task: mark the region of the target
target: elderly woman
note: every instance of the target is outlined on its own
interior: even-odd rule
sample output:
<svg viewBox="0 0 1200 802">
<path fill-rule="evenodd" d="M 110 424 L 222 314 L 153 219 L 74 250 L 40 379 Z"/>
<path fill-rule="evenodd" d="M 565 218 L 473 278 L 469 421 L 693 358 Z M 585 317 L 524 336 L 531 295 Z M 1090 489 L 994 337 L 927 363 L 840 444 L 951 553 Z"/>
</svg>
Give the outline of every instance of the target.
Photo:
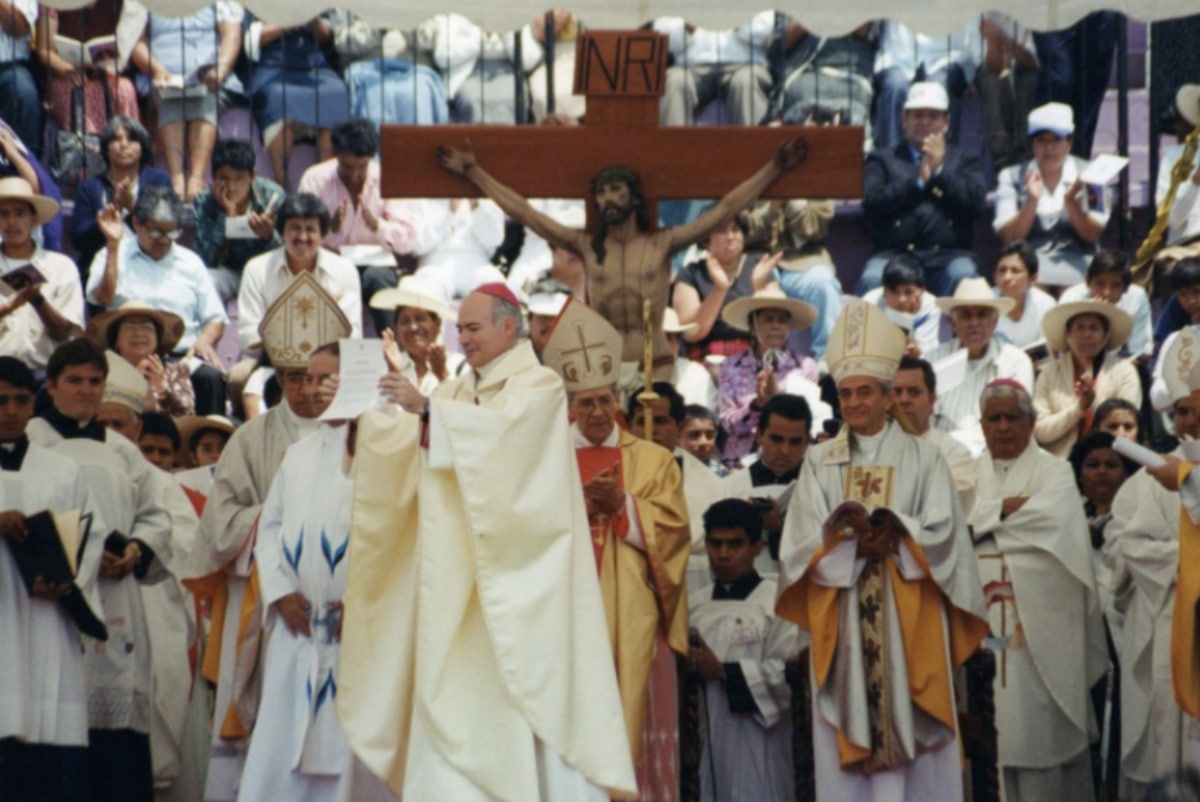
<svg viewBox="0 0 1200 802">
<path fill-rule="evenodd" d="M 96 253 L 105 247 L 105 238 L 96 216 L 109 205 L 114 205 L 122 214 L 132 211 L 140 189 L 150 186 L 172 186 L 168 173 L 152 166 L 153 154 L 150 136 L 141 123 L 132 118 L 118 115 L 110 120 L 100 136 L 100 151 L 106 165 L 105 173 L 86 179 L 78 189 L 70 225 L 70 242 L 78 253 L 78 262 L 86 285 L 89 267 Z"/>
<path fill-rule="evenodd" d="M 748 332 L 753 341 L 752 348 L 727 358 L 721 365 L 718 376 L 719 422 L 726 435 L 723 458 L 727 465 L 735 466 L 755 449 L 755 433 L 761 408 L 769 398 L 783 391 L 804 395 L 805 386 L 815 389 L 819 376 L 817 364 L 811 357 L 787 350 L 789 333 L 812 326 L 818 314 L 812 304 L 788 298 L 779 288 L 769 287 L 750 296 L 733 301 L 722 311 L 722 320 L 733 330 Z"/>
<path fill-rule="evenodd" d="M 403 364 L 401 375 L 408 379 L 422 394 L 428 396 L 441 383 L 457 373 L 464 363 L 463 355 L 454 353 L 448 355 L 440 337 L 444 322 L 454 323 L 455 317 L 438 284 L 416 276 L 407 276 L 396 287 L 380 290 L 371 299 L 370 306 L 376 309 L 395 310 L 393 329 L 383 331 L 384 349 L 400 351 L 397 361 Z"/>
<path fill-rule="evenodd" d="M 1040 281 L 1044 286 L 1065 287 L 1083 281 L 1087 265 L 1108 220 L 1107 202 L 1093 202 L 1080 176 L 1087 163 L 1070 155 L 1074 130 L 1072 107 L 1060 103 L 1048 103 L 1031 111 L 1028 118 L 1028 133 L 1034 156 L 1032 161 L 1006 168 L 998 178 L 994 227 L 1003 243 L 1026 240 L 1037 249 L 1041 266 Z"/>
<path fill-rule="evenodd" d="M 1114 353 L 1125 342 L 1132 328 L 1132 318 L 1114 305 L 1098 301 L 1081 301 L 1057 306 L 1043 317 L 1043 331 L 1049 350 L 1057 355 L 1036 380 L 1034 401 L 1037 414 L 1034 434 L 1040 445 L 1055 456 L 1065 457 L 1080 436 L 1090 430 L 1094 412 L 1099 404 L 1110 398 L 1122 398 L 1135 405 L 1141 402 L 1141 385 L 1136 369 L 1128 360 L 1117 357 Z"/>
<path fill-rule="evenodd" d="M 105 348 L 118 354 L 137 369 L 149 384 L 144 412 L 160 412 L 173 416 L 192 415 L 195 411 L 195 394 L 191 382 L 191 374 L 186 361 L 168 361 L 167 357 L 183 335 L 185 322 L 177 315 L 150 307 L 137 301 L 131 301 L 91 319 L 87 332 L 88 338 Z"/>
<path fill-rule="evenodd" d="M 1034 285 L 1038 276 L 1038 257 L 1033 247 L 1025 241 L 1021 240 L 1004 245 L 994 272 L 995 291 L 996 297 L 1010 298 L 1015 303 L 1010 310 L 998 317 L 997 334 L 1022 350 L 1042 340 L 1041 321 L 1045 313 L 1055 306 L 1054 298 Z"/>
</svg>

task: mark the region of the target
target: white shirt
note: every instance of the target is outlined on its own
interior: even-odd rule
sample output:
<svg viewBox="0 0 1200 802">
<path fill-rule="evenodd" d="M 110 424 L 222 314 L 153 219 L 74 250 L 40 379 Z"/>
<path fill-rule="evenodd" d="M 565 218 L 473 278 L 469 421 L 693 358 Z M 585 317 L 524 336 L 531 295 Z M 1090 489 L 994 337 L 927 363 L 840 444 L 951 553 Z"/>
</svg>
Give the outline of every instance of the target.
<svg viewBox="0 0 1200 802">
<path fill-rule="evenodd" d="M 6 64 L 12 62 L 29 60 L 31 35 L 28 34 L 22 37 L 14 37 L 0 29 L 0 64 Z M 38 3 L 33 0 L 12 0 L 11 4 L 15 10 L 23 14 L 29 26 L 31 32 L 35 30 L 38 17 Z"/>
<path fill-rule="evenodd" d="M 1006 314 L 1000 314 L 997 325 L 996 334 L 1008 342 L 1022 349 L 1044 339 L 1041 323 L 1043 315 L 1056 305 L 1054 297 L 1032 285 L 1026 292 L 1025 303 L 1021 319 L 1014 321 Z M 993 291 L 996 297 L 1001 297 L 999 289 L 994 287 Z"/>
<path fill-rule="evenodd" d="M 942 314 L 936 303 L 936 296 L 923 289 L 918 311 L 914 317 L 912 336 L 923 354 L 940 345 Z M 874 304 L 881 310 L 886 312 L 888 308 L 883 287 L 879 287 L 869 291 L 863 295 L 863 300 Z"/>
<path fill-rule="evenodd" d="M 987 384 L 996 379 L 1007 378 L 1016 380 L 1033 396 L 1034 374 L 1031 360 L 1021 349 L 993 338 L 984 354 L 979 360 L 968 360 L 966 373 L 961 383 L 953 388 L 939 388 L 936 409 L 938 423 L 963 443 L 977 457 L 986 447 L 981 426 L 980 395 Z M 926 360 L 933 364 L 962 347 L 956 337 L 926 355 Z"/>
<path fill-rule="evenodd" d="M 245 266 L 238 295 L 238 345 L 245 354 L 259 353 L 261 339 L 258 329 L 267 310 L 289 285 L 295 276 L 288 267 L 284 248 L 280 247 L 251 259 Z M 319 285 L 333 297 L 352 325 L 352 337 L 362 337 L 362 306 L 360 284 L 357 269 L 349 260 L 324 249 L 320 249 L 313 275 Z"/>
<path fill-rule="evenodd" d="M 73 324 L 84 327 L 84 307 L 82 289 L 76 264 L 67 256 L 37 247 L 30 260 L 7 258 L 0 252 L 0 277 L 30 263 L 47 278 L 41 292 L 47 303 Z M 51 339 L 36 309 L 28 303 L 0 319 L 0 354 L 16 357 L 34 369 L 44 368 L 51 354 L 60 343 Z"/>
<path fill-rule="evenodd" d="M 1173 245 L 1200 236 L 1200 187 L 1191 179 L 1198 167 L 1197 161 L 1194 157 L 1189 170 L 1189 179 L 1179 186 L 1168 219 L 1169 231 L 1166 241 L 1167 245 Z M 1159 167 L 1155 196 L 1156 207 L 1165 198 L 1171 182 L 1172 169 L 1183 153 L 1184 145 L 1180 143 L 1171 147 L 1162 155 Z"/>
</svg>

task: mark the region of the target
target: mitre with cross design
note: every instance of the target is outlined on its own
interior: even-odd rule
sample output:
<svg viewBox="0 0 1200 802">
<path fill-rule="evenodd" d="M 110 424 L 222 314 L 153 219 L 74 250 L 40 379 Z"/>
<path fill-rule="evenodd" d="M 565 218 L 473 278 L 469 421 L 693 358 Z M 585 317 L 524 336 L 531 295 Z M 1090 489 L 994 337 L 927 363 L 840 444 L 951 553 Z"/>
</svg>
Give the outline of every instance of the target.
<svg viewBox="0 0 1200 802">
<path fill-rule="evenodd" d="M 864 376 L 890 383 L 897 370 L 907 344 L 906 334 L 875 304 L 860 300 L 855 300 L 847 304 L 838 318 L 828 341 L 825 357 L 829 370 L 836 383 L 849 376 Z"/>
<path fill-rule="evenodd" d="M 543 351 L 543 363 L 562 377 L 566 390 L 571 393 L 599 388 L 617 383 L 619 377 L 623 340 L 619 332 L 598 313 L 586 305 L 574 299 L 569 299 L 557 319 Z"/>
<path fill-rule="evenodd" d="M 325 344 L 351 336 L 352 326 L 332 296 L 306 271 L 297 276 L 267 310 L 259 327 L 264 350 L 275 368 L 306 368 L 313 351 Z"/>
<path fill-rule="evenodd" d="M 1194 390 L 1200 390 L 1200 334 L 1187 327 L 1179 331 L 1160 358 L 1161 372 L 1167 390 L 1166 399 L 1160 399 L 1159 407 L 1161 412 L 1180 399 L 1188 398 Z"/>
</svg>

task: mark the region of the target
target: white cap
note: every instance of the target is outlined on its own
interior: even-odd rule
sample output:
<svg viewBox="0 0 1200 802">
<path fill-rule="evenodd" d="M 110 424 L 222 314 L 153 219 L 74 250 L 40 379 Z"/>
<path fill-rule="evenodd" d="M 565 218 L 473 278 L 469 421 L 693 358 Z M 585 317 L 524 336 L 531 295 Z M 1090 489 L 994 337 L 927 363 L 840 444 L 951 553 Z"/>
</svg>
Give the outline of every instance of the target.
<svg viewBox="0 0 1200 802">
<path fill-rule="evenodd" d="M 949 99 L 945 88 L 941 83 L 927 81 L 913 83 L 909 88 L 904 106 L 904 110 L 923 109 L 931 109 L 946 113 L 949 109 Z"/>
<path fill-rule="evenodd" d="M 557 317 L 562 311 L 568 300 L 571 296 L 563 292 L 536 292 L 530 295 L 527 308 L 530 315 L 546 317 Z"/>
<path fill-rule="evenodd" d="M 1072 135 L 1075 128 L 1072 108 L 1067 104 L 1056 102 L 1051 102 L 1034 109 L 1029 113 L 1027 135 L 1031 137 L 1043 132 L 1051 132 L 1063 138 Z"/>
</svg>

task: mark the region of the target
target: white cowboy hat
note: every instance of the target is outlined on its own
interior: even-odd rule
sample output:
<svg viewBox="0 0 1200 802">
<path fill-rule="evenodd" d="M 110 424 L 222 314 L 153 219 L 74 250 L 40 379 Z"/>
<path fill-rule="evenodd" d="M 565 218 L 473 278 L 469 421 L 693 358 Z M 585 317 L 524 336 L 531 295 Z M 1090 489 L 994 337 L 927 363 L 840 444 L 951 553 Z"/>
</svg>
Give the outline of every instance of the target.
<svg viewBox="0 0 1200 802">
<path fill-rule="evenodd" d="M 955 290 L 954 295 L 948 298 L 936 298 L 936 304 L 942 311 L 949 312 L 958 307 L 987 307 L 995 310 L 1000 314 L 1007 314 L 1015 304 L 1015 299 L 1004 297 L 996 297 L 986 279 L 979 277 L 961 279 Z"/>
<path fill-rule="evenodd" d="M 185 328 L 184 322 L 179 316 L 167 311 L 153 308 L 141 301 L 128 301 L 120 306 L 97 315 L 90 320 L 86 332 L 87 338 L 104 348 L 111 348 L 115 342 L 115 329 L 125 319 L 132 316 L 140 316 L 152 319 L 158 330 L 158 353 L 167 353 L 172 351 L 183 335 Z"/>
<path fill-rule="evenodd" d="M 1179 114 L 1193 126 L 1200 124 L 1200 84 L 1191 83 L 1182 85 L 1176 93 L 1175 102 Z"/>
<path fill-rule="evenodd" d="M 397 287 L 379 290 L 370 298 L 369 305 L 373 309 L 390 310 L 406 307 L 422 309 L 438 316 L 440 320 L 454 322 L 456 315 L 450 306 L 440 285 L 425 278 L 414 276 L 403 277 Z"/>
<path fill-rule="evenodd" d="M 1107 321 L 1109 339 L 1105 350 L 1115 350 L 1126 342 L 1133 328 L 1133 319 L 1129 314 L 1112 304 L 1096 300 L 1081 300 L 1057 305 L 1045 313 L 1042 319 L 1042 330 L 1047 344 L 1052 352 L 1062 352 L 1066 350 L 1065 336 L 1067 327 L 1071 319 L 1082 314 L 1092 314 L 1100 316 Z"/>
<path fill-rule="evenodd" d="M 665 334 L 678 334 L 682 336 L 690 335 L 699 330 L 699 324 L 694 322 L 685 325 L 681 324 L 677 313 L 672 307 L 668 306 L 664 310 L 663 322 L 662 327 Z"/>
<path fill-rule="evenodd" d="M 750 331 L 750 315 L 759 310 L 768 308 L 783 309 L 791 315 L 791 329 L 797 330 L 809 327 L 817 320 L 818 313 L 815 307 L 806 302 L 790 298 L 777 288 L 771 287 L 756 292 L 751 296 L 739 298 L 727 304 L 722 311 L 721 317 L 724 322 L 734 328 L 744 331 Z"/>
<path fill-rule="evenodd" d="M 59 210 L 59 204 L 51 198 L 35 193 L 29 182 L 20 176 L 0 178 L 0 201 L 9 200 L 16 200 L 28 202 L 34 209 L 38 224 L 46 223 L 55 217 Z"/>
</svg>

